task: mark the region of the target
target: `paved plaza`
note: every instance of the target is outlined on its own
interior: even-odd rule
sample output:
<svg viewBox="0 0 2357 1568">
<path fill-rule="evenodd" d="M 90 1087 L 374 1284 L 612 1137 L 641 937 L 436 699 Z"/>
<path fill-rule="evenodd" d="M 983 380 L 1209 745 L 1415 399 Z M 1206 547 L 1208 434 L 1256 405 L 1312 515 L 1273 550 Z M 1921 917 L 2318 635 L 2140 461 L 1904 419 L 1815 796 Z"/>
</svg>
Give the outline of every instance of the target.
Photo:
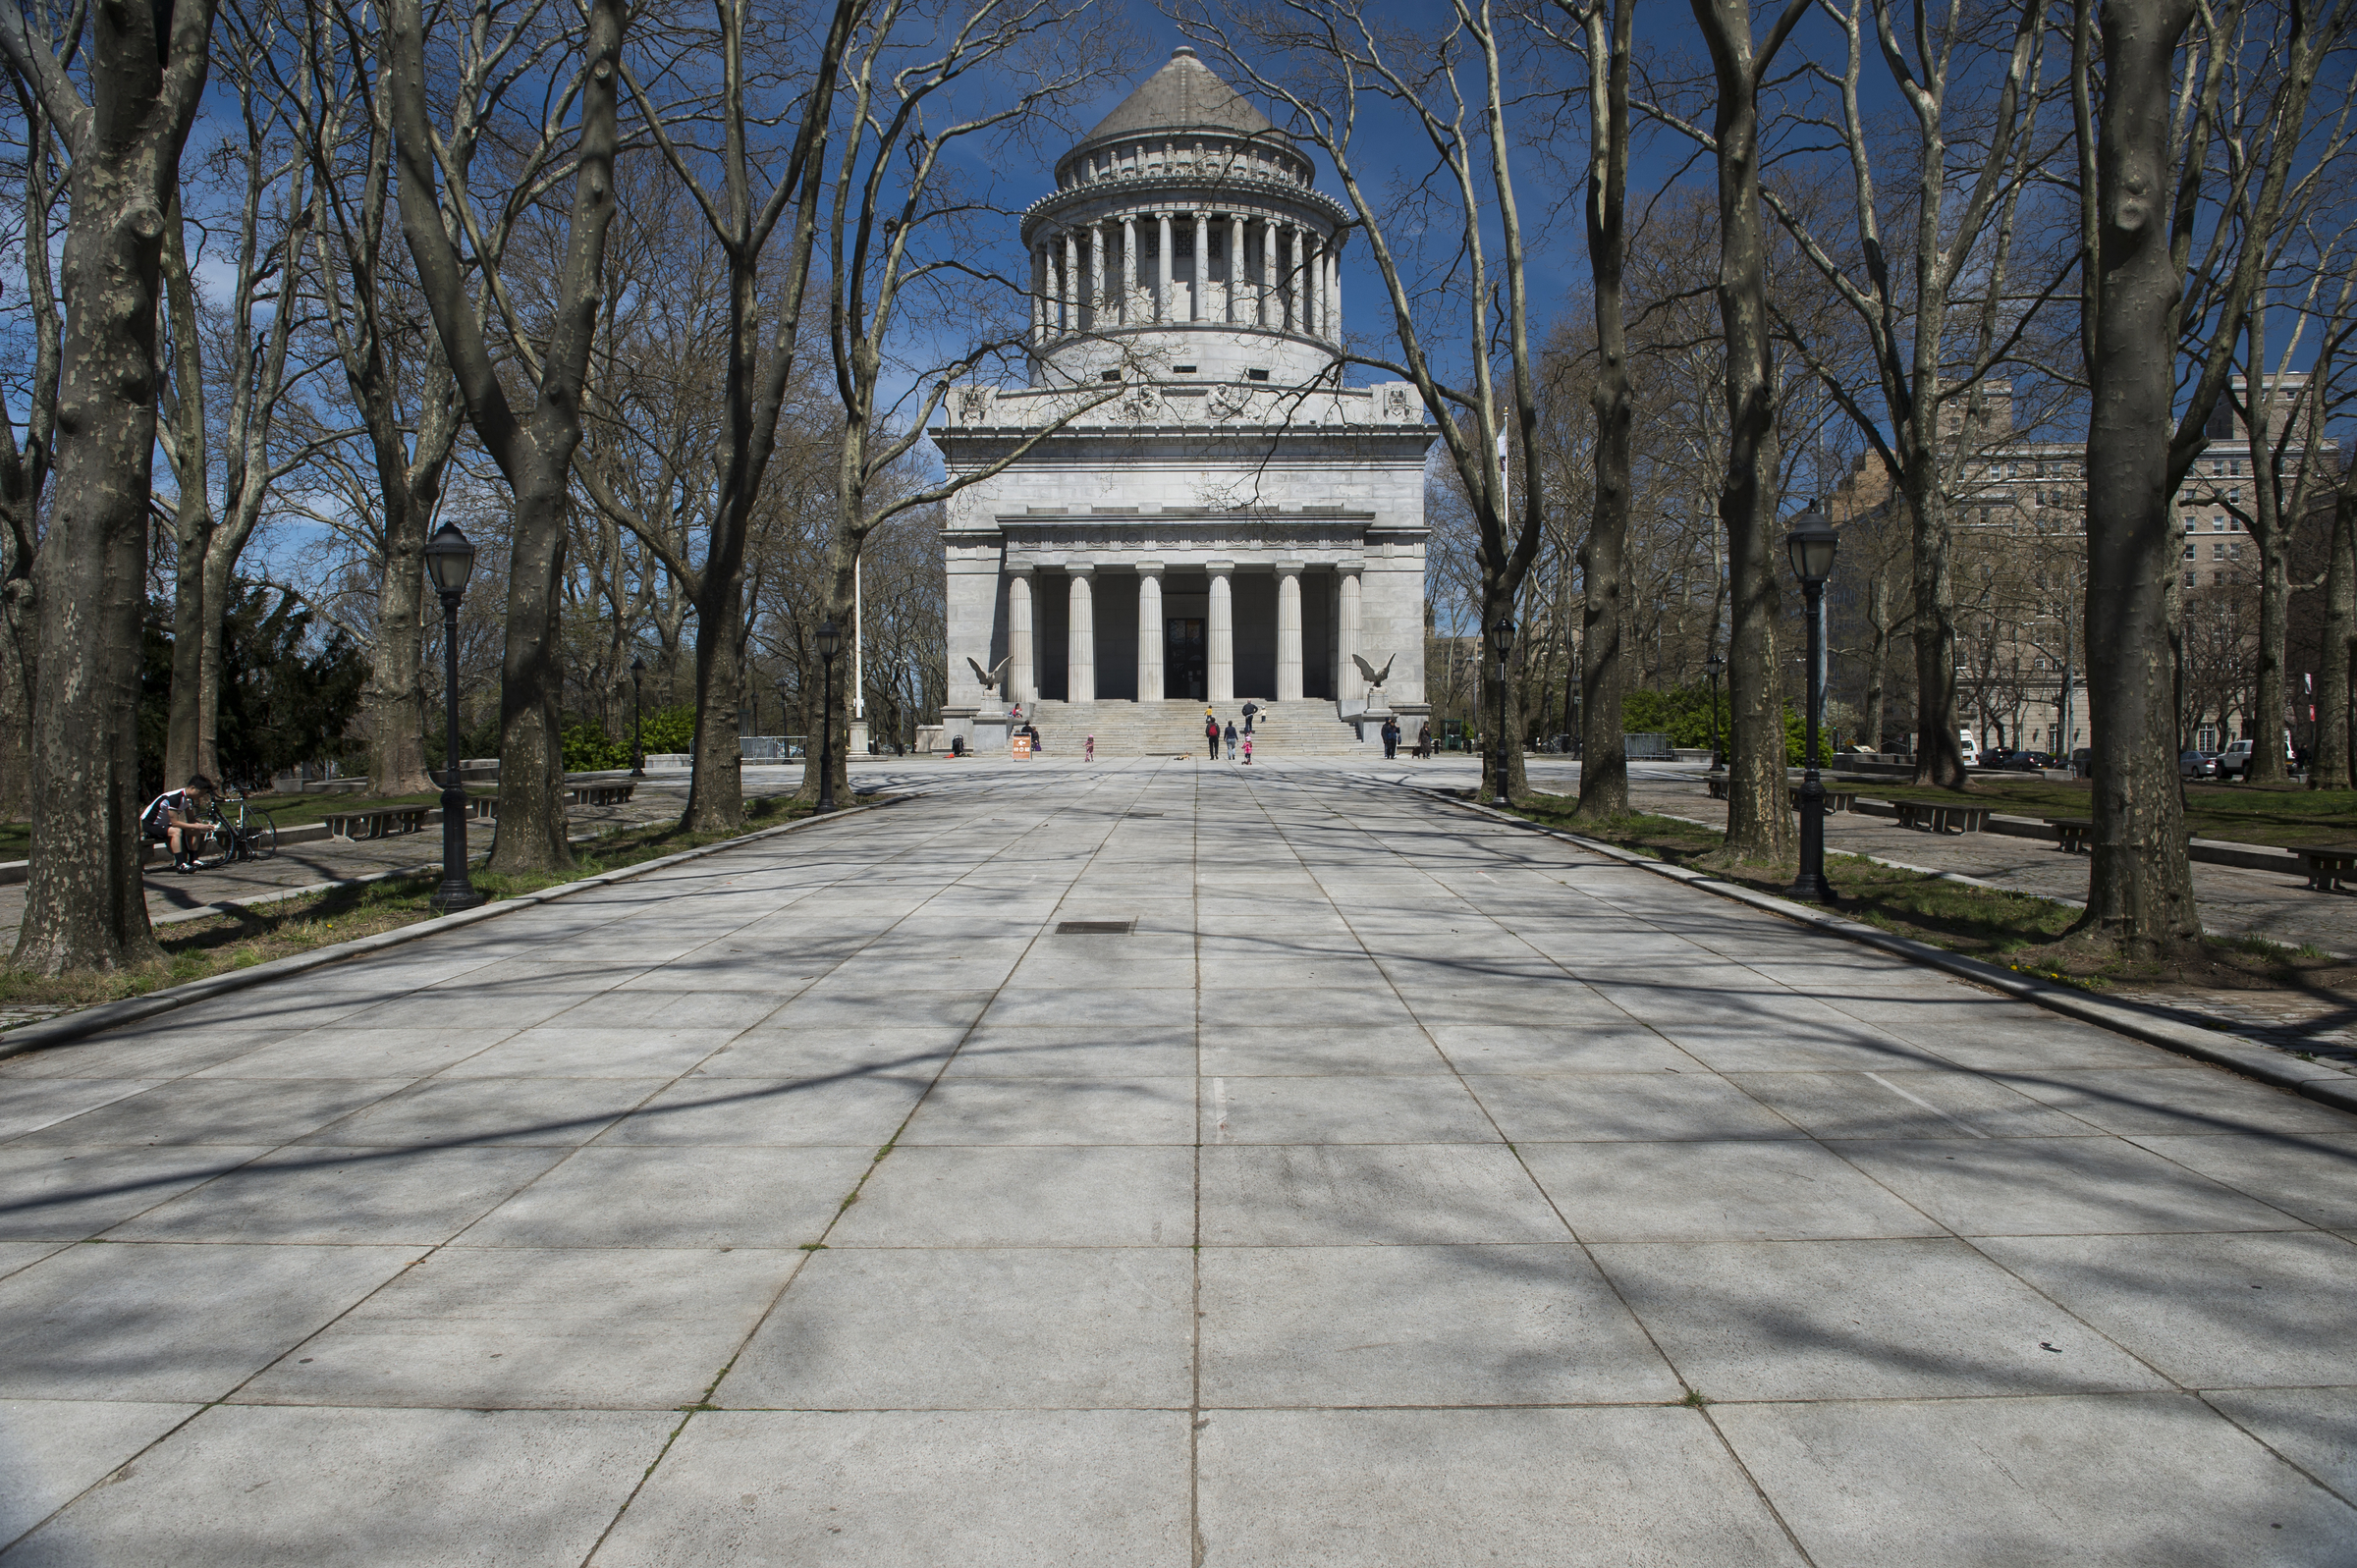
<svg viewBox="0 0 2357 1568">
<path fill-rule="evenodd" d="M 2357 1119 L 1340 767 L 936 764 L 922 795 L 0 1062 L 0 1565 L 1539 1565 L 2351 1564 L 2357 1551 Z"/>
</svg>

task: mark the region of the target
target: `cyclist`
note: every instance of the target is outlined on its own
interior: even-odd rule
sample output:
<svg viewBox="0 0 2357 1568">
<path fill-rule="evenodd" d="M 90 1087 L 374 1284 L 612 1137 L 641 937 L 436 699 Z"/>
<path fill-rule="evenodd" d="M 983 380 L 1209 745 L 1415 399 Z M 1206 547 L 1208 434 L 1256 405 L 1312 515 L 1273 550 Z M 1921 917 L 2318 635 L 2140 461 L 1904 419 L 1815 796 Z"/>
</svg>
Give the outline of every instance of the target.
<svg viewBox="0 0 2357 1568">
<path fill-rule="evenodd" d="M 148 841 L 168 843 L 175 872 L 186 875 L 194 872 L 193 857 L 214 829 L 209 819 L 216 786 L 202 774 L 192 776 L 182 789 L 164 791 L 142 813 L 142 825 Z"/>
</svg>

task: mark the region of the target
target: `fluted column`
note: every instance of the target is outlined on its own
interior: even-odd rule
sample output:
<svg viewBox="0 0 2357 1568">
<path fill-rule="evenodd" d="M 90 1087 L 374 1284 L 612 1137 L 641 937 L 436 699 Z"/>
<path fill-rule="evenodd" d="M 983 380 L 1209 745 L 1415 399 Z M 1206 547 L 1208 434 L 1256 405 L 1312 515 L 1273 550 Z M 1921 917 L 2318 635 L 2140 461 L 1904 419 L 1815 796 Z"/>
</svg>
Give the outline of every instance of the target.
<svg viewBox="0 0 2357 1568">
<path fill-rule="evenodd" d="M 1307 232 L 1302 226 L 1294 225 L 1289 228 L 1289 254 L 1288 268 L 1288 280 L 1290 309 L 1290 326 L 1295 333 L 1307 334 L 1307 281 L 1305 268 L 1307 257 Z"/>
<path fill-rule="evenodd" d="M 1363 705 L 1367 687 L 1354 660 L 1360 651 L 1361 590 L 1361 566 L 1356 563 L 1345 563 L 1338 568 L 1339 579 L 1338 695 L 1343 709 Z"/>
<path fill-rule="evenodd" d="M 1277 565 L 1278 580 L 1277 644 L 1277 699 L 1282 702 L 1299 702 L 1303 693 L 1302 653 L 1302 626 L 1300 581 L 1302 563 L 1281 561 Z"/>
<path fill-rule="evenodd" d="M 1239 213 L 1231 215 L 1231 229 L 1228 258 L 1227 306 L 1224 319 L 1231 324 L 1248 324 L 1250 318 L 1246 306 L 1245 282 L 1246 226 L 1244 216 Z"/>
<path fill-rule="evenodd" d="M 1306 335 L 1320 338 L 1323 316 L 1322 256 L 1319 242 L 1314 233 L 1305 232 L 1303 243 L 1303 266 L 1305 293 L 1304 318 Z"/>
<path fill-rule="evenodd" d="M 1031 591 L 1031 567 L 1026 564 L 1009 567 L 1008 597 L 1008 633 L 1009 667 L 1003 693 L 1009 703 L 1030 703 L 1036 685 L 1034 673 Z"/>
<path fill-rule="evenodd" d="M 1069 335 L 1078 330 L 1078 295 L 1077 282 L 1078 256 L 1077 236 L 1073 231 L 1066 230 L 1063 236 L 1063 285 L 1061 293 L 1063 311 L 1063 332 Z"/>
<path fill-rule="evenodd" d="M 1208 700 L 1215 703 L 1234 701 L 1232 579 L 1233 562 L 1217 561 L 1208 563 L 1209 584 L 1207 666 Z"/>
<path fill-rule="evenodd" d="M 1105 229 L 1102 222 L 1092 221 L 1089 226 L 1090 244 L 1089 297 L 1089 328 L 1101 331 L 1105 321 L 1107 299 Z"/>
<path fill-rule="evenodd" d="M 1069 587 L 1068 633 L 1068 702 L 1092 704 L 1095 700 L 1095 676 L 1092 586 L 1093 567 L 1085 562 L 1067 566 Z"/>
<path fill-rule="evenodd" d="M 1046 250 L 1043 243 L 1032 248 L 1032 307 L 1031 338 L 1035 346 L 1045 343 L 1047 336 L 1045 325 L 1046 297 Z"/>
<path fill-rule="evenodd" d="M 1136 262 L 1137 241 L 1136 218 L 1132 215 L 1123 218 L 1123 289 L 1119 317 L 1124 325 L 1131 323 L 1136 309 L 1137 273 Z"/>
<path fill-rule="evenodd" d="M 1162 605 L 1163 562 L 1143 561 L 1138 564 L 1137 700 L 1141 702 L 1161 702 L 1165 696 L 1165 645 L 1166 627 Z"/>
<path fill-rule="evenodd" d="M 1173 248 L 1172 215 L 1167 211 L 1156 214 L 1158 225 L 1157 291 L 1153 318 L 1158 321 L 1169 321 L 1172 313 Z"/>
<path fill-rule="evenodd" d="M 1282 309 L 1277 300 L 1276 287 L 1279 274 L 1278 224 L 1265 219 L 1262 224 L 1262 263 L 1260 281 L 1256 292 L 1260 325 L 1264 327 L 1282 327 Z"/>
<path fill-rule="evenodd" d="M 1343 335 L 1342 296 L 1340 291 L 1339 243 L 1329 248 L 1328 261 L 1329 339 L 1339 344 Z"/>
<path fill-rule="evenodd" d="M 1198 209 L 1194 215 L 1195 224 L 1189 319 L 1198 322 L 1208 320 L 1207 307 L 1208 288 L 1210 280 L 1210 243 L 1209 239 L 1210 213 Z"/>
</svg>

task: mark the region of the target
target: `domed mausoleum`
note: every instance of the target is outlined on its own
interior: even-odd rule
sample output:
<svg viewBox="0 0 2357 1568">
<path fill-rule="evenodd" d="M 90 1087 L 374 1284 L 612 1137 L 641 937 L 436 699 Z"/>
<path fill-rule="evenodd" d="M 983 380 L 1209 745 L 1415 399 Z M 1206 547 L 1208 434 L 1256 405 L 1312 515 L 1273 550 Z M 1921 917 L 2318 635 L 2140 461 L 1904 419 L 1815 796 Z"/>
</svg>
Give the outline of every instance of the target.
<svg viewBox="0 0 2357 1568">
<path fill-rule="evenodd" d="M 1314 189 L 1311 160 L 1184 47 L 1057 163 L 1057 188 L 1022 218 L 1033 287 L 1028 386 L 954 388 L 934 435 L 952 474 L 984 470 L 1078 406 L 1089 406 L 1003 470 L 955 494 L 946 516 L 949 679 L 944 728 L 986 750 L 1003 746 L 1017 704 L 1052 752 L 1074 751 L 1093 732 L 1104 755 L 1166 753 L 1198 747 L 1206 704 L 1228 719 L 1248 699 L 1275 710 L 1259 729 L 1266 755 L 1349 753 L 1372 747 L 1387 712 L 1412 736 L 1425 712 L 1423 469 L 1433 434 L 1412 384 L 1343 385 L 1338 256 L 1347 213 Z M 1372 691 L 1353 655 L 1385 677 Z"/>
</svg>

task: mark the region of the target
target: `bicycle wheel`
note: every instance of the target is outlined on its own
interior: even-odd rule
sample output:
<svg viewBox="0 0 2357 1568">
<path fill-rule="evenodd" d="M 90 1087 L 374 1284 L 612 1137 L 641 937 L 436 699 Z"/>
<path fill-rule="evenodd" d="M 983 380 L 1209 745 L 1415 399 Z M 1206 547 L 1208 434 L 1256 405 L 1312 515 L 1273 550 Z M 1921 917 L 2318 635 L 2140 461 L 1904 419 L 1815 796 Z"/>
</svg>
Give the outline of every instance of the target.
<svg viewBox="0 0 2357 1568">
<path fill-rule="evenodd" d="M 230 864 L 236 857 L 236 846 L 233 828 L 219 824 L 206 838 L 202 847 L 192 856 L 193 864 L 200 870 L 217 870 Z"/>
<path fill-rule="evenodd" d="M 251 837 L 256 857 L 264 859 L 274 857 L 278 849 L 278 834 L 273 817 L 267 813 L 255 813 L 248 830 Z"/>
</svg>

